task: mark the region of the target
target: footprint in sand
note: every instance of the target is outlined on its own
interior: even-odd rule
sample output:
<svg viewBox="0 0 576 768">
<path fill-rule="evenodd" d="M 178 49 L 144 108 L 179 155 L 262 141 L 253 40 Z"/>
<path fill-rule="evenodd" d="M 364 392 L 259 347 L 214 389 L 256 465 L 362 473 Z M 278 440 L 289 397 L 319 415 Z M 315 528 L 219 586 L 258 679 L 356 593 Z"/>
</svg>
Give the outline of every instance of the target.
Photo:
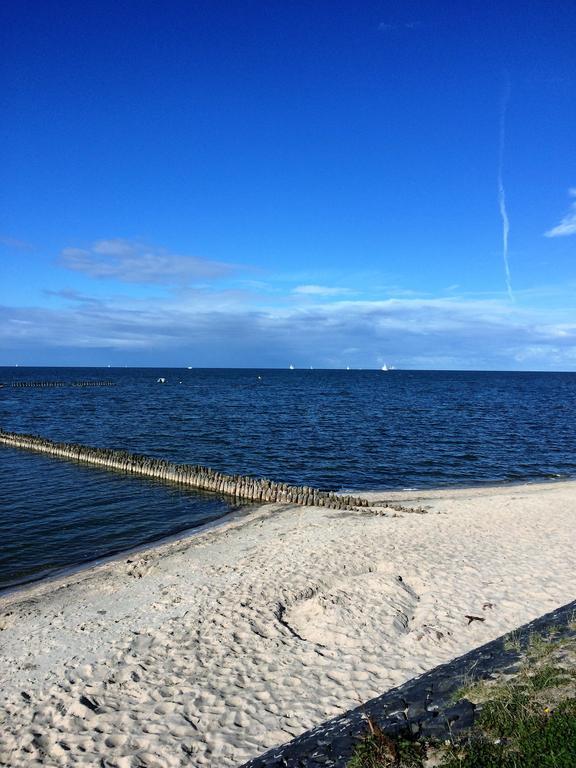
<svg viewBox="0 0 576 768">
<path fill-rule="evenodd" d="M 134 578 L 141 578 L 147 575 L 151 571 L 153 567 L 147 559 L 143 558 L 136 561 L 128 560 L 127 562 L 130 566 L 126 571 L 128 575 Z"/>
<path fill-rule="evenodd" d="M 298 595 L 285 605 L 280 604 L 277 614 L 278 620 L 300 639 L 326 647 L 355 649 L 372 642 L 382 643 L 383 634 L 394 638 L 407 632 L 419 598 L 415 591 L 398 576 L 375 571 L 353 575 L 328 585 L 312 587 Z"/>
</svg>

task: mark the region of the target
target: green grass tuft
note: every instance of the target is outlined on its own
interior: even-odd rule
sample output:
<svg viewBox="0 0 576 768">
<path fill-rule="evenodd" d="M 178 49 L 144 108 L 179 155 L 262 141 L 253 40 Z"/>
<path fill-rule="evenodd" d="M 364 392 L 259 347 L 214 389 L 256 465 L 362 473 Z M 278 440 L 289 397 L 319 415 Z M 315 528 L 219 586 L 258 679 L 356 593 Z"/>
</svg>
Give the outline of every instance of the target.
<svg viewBox="0 0 576 768">
<path fill-rule="evenodd" d="M 348 764 L 347 768 L 422 768 L 425 749 L 423 745 L 413 739 L 401 738 L 392 738 L 388 736 L 368 718 L 368 733 L 358 744 L 352 757 Z"/>
<path fill-rule="evenodd" d="M 369 734 L 358 745 L 348 768 L 420 768 L 433 764 L 439 768 L 576 768 L 576 641 L 572 638 L 553 640 L 535 634 L 529 641 L 521 670 L 512 678 L 474 682 L 466 680 L 459 692 L 479 706 L 473 730 L 464 736 L 444 742 L 428 744 L 410 738 L 390 739 L 369 719 Z"/>
<path fill-rule="evenodd" d="M 548 688 L 559 686 L 568 683 L 573 679 L 573 673 L 559 667 L 551 665 L 547 665 L 538 669 L 528 677 L 531 688 L 535 691 L 539 691 Z"/>
</svg>

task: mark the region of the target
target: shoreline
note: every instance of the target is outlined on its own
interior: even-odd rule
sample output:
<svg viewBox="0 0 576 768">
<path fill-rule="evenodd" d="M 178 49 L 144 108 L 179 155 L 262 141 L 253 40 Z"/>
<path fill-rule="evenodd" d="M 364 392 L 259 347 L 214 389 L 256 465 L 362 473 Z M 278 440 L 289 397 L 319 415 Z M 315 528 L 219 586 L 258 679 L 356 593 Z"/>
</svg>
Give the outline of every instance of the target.
<svg viewBox="0 0 576 768">
<path fill-rule="evenodd" d="M 195 543 L 195 539 L 211 533 L 218 533 L 220 528 L 225 529 L 230 525 L 242 524 L 243 519 L 250 516 L 251 511 L 265 507 L 283 507 L 288 505 L 279 505 L 246 503 L 242 508 L 232 510 L 221 517 L 194 528 L 190 528 L 132 548 L 107 555 L 88 562 L 62 568 L 58 573 L 13 587 L 0 588 L 0 613 L 5 607 L 20 599 L 26 600 L 30 597 L 35 599 L 42 594 L 48 594 L 61 588 L 78 584 L 85 579 L 103 573 L 117 565 L 127 564 L 127 559 L 149 557 L 163 557 Z"/>
<path fill-rule="evenodd" d="M 157 549 L 161 552 L 164 546 L 184 542 L 212 529 L 216 529 L 239 516 L 248 515 L 248 510 L 267 505 L 263 503 L 239 501 L 236 508 L 214 520 L 155 539 L 84 562 L 61 567 L 54 572 L 14 585 L 0 586 L 0 611 L 2 610 L 3 598 L 25 594 L 29 590 L 61 581 L 66 582 L 75 576 L 111 563 L 118 562 L 131 557 L 137 557 L 149 553 L 154 553 Z M 487 492 L 525 487 L 536 487 L 545 490 L 547 486 L 573 482 L 576 488 L 576 477 L 538 479 L 523 481 L 503 481 L 499 483 L 493 483 L 466 485 L 451 485 L 426 488 L 368 490 L 348 489 L 334 492 L 338 495 L 353 494 L 372 503 L 381 499 L 396 502 L 406 501 L 417 502 L 440 496 L 449 497 L 451 493 L 463 494 L 467 492 L 486 491 Z M 167 483 L 171 481 L 155 481 Z"/>
<path fill-rule="evenodd" d="M 54 571 L 28 580 L 22 583 L 4 586 L 0 586 L 0 609 L 1 611 L 3 598 L 22 593 L 30 589 L 62 580 L 66 581 L 78 574 L 131 557 L 137 557 L 167 545 L 183 542 L 197 535 L 216 528 L 238 517 L 247 514 L 246 510 L 256 505 L 249 503 L 240 505 L 218 518 L 194 527 L 189 527 L 168 535 L 145 542 L 126 549 L 119 550 L 88 561 L 58 568 Z"/>
<path fill-rule="evenodd" d="M 112 767 L 195 765 L 232 768 L 315 725 L 572 600 L 576 591 L 575 535 L 576 481 L 556 481 L 503 486 L 364 493 L 366 499 L 424 503 L 426 514 L 375 507 L 347 510 L 274 504 L 253 506 L 244 514 L 223 518 L 210 528 L 125 556 L 0 597 L 0 676 L 3 680 L 4 731 L 0 736 L 0 765 L 94 765 L 105 758 Z"/>
</svg>

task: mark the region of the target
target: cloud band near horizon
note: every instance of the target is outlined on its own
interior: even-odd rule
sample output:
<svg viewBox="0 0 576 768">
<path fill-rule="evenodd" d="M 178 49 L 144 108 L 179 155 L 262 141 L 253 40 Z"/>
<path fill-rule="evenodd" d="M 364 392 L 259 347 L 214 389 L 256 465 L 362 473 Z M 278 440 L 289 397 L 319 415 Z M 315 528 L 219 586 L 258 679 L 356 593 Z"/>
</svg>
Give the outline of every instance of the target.
<svg viewBox="0 0 576 768">
<path fill-rule="evenodd" d="M 536 312 L 521 311 L 500 300 L 393 299 L 385 301 L 343 301 L 304 307 L 274 309 L 196 310 L 168 304 L 122 306 L 113 302 L 79 303 L 73 307 L 54 309 L 0 307 L 0 343 L 3 364 L 47 364 L 42 360 L 60 360 L 62 364 L 85 364 L 85 359 L 94 359 L 94 364 L 165 365 L 204 367 L 287 367 L 291 362 L 300 367 L 350 367 L 376 368 L 385 362 L 404 368 L 517 369 L 548 367 L 571 370 L 576 366 L 576 325 L 563 318 L 552 320 Z"/>
</svg>

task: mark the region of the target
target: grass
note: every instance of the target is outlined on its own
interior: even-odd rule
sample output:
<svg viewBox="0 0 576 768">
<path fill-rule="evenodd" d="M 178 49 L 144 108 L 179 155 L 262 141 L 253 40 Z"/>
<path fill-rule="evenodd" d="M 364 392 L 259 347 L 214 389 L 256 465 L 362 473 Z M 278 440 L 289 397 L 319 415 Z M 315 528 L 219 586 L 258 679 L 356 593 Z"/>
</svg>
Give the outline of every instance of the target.
<svg viewBox="0 0 576 768">
<path fill-rule="evenodd" d="M 348 764 L 348 768 L 379 768 L 391 766 L 398 766 L 404 768 L 421 768 L 425 754 L 425 747 L 418 742 L 410 739 L 389 737 L 370 720 L 368 720 L 368 735 L 360 741 L 351 760 Z"/>
<path fill-rule="evenodd" d="M 439 768 L 574 768 L 576 751 L 576 698 L 562 701 L 554 711 L 548 712 L 531 707 L 525 699 L 519 697 L 513 702 L 508 702 L 506 709 L 495 707 L 487 715 L 483 712 L 479 722 L 480 732 L 472 735 L 458 744 L 451 744 L 438 764 Z"/>
<path fill-rule="evenodd" d="M 389 738 L 372 722 L 368 720 L 368 732 L 357 746 L 348 768 L 475 768 L 574 768 L 576 764 L 576 640 L 570 638 L 563 640 L 534 634 L 528 643 L 520 671 L 512 678 L 467 683 L 458 693 L 476 704 L 477 712 L 474 728 L 464 736 L 451 739 L 448 728 L 445 742 L 426 743 L 407 736 L 396 739 Z"/>
<path fill-rule="evenodd" d="M 504 649 L 508 651 L 514 650 L 518 652 L 521 650 L 521 643 L 520 636 L 519 632 L 516 630 L 509 633 L 506 637 L 504 644 Z"/>
<path fill-rule="evenodd" d="M 533 691 L 538 691 L 562 685 L 571 681 L 573 675 L 568 671 L 559 667 L 551 665 L 546 665 L 536 670 L 529 677 L 531 687 Z"/>
</svg>

